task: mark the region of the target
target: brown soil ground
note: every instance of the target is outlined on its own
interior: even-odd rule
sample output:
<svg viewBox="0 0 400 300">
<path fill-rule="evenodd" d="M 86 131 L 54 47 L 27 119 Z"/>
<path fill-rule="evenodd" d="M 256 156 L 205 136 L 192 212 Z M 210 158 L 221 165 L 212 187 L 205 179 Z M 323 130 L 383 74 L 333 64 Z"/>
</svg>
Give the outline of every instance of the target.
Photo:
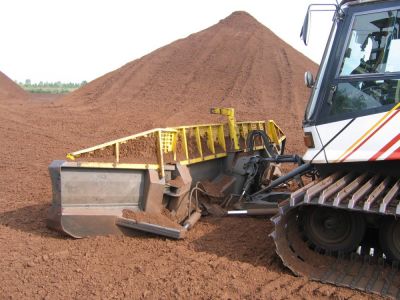
<svg viewBox="0 0 400 300">
<path fill-rule="evenodd" d="M 203 218 L 182 242 L 134 232 L 131 236 L 110 236 L 76 240 L 63 236 L 46 228 L 45 221 L 51 198 L 51 188 L 47 167 L 53 159 L 62 159 L 65 153 L 156 126 L 188 124 L 217 120 L 216 116 L 208 116 L 209 106 L 231 106 L 237 108 L 239 119 L 263 119 L 274 118 L 288 134 L 290 151 L 301 151 L 301 118 L 309 93 L 303 86 L 303 73 L 307 68 L 315 71 L 316 66 L 277 37 L 246 13 L 240 12 L 203 31 L 177 41 L 96 80 L 72 94 L 59 99 L 29 95 L 17 89 L 11 97 L 6 87 L 15 88 L 6 78 L 0 82 L 0 107 L 0 299 L 56 299 L 79 298 L 103 299 L 119 298 L 142 299 L 175 299 L 188 298 L 211 299 L 311 299 L 365 299 L 374 297 L 351 290 L 313 282 L 293 276 L 283 265 L 275 253 L 273 242 L 268 236 L 272 229 L 272 223 L 262 218 Z"/>
</svg>

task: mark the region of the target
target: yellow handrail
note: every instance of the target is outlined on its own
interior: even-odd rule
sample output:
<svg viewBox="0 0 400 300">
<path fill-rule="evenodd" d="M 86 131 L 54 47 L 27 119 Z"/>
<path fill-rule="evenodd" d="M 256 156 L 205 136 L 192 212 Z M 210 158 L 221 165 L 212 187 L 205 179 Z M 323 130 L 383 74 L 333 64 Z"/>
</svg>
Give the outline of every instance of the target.
<svg viewBox="0 0 400 300">
<path fill-rule="evenodd" d="M 106 162 L 95 162 L 84 161 L 80 162 L 80 166 L 85 167 L 106 167 L 132 164 L 138 169 L 158 169 L 161 177 L 165 176 L 165 163 L 178 162 L 185 165 L 218 158 L 226 156 L 228 152 L 245 151 L 247 147 L 246 143 L 248 134 L 254 130 L 261 130 L 265 132 L 279 151 L 286 137 L 283 132 L 273 120 L 265 121 L 236 122 L 233 108 L 216 108 L 211 111 L 228 116 L 228 124 L 207 124 L 183 126 L 168 128 L 158 128 L 115 140 L 92 147 L 73 152 L 67 154 L 67 158 L 73 160 L 77 158 L 85 158 L 106 160 Z M 131 149 L 133 141 L 139 141 L 143 140 L 154 141 L 154 148 L 148 151 L 154 151 L 154 161 L 145 163 L 141 157 L 136 157 L 131 161 L 126 162 L 128 153 L 145 150 L 143 149 Z M 255 144 L 256 151 L 265 148 L 261 141 Z M 140 160 L 138 164 L 134 159 Z"/>
</svg>

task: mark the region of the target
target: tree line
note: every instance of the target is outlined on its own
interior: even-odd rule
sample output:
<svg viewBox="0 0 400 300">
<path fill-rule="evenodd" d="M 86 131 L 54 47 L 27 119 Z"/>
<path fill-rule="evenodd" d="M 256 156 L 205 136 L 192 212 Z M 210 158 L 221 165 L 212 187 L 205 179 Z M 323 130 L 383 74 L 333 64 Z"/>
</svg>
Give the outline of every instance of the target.
<svg viewBox="0 0 400 300">
<path fill-rule="evenodd" d="M 67 93 L 75 90 L 87 84 L 87 81 L 83 81 L 79 83 L 75 83 L 71 82 L 65 83 L 60 81 L 52 82 L 45 82 L 41 81 L 37 83 L 32 83 L 30 79 L 26 79 L 25 82 L 22 82 L 14 81 L 25 90 L 29 92 L 36 93 L 49 93 L 56 94 Z"/>
</svg>

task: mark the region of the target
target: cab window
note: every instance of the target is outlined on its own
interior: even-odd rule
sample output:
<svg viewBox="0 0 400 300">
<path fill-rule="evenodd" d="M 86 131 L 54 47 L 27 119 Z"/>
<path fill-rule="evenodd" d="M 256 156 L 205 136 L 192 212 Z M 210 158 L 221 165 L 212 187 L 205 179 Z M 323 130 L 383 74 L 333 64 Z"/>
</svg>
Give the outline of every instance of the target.
<svg viewBox="0 0 400 300">
<path fill-rule="evenodd" d="M 396 72 L 400 72 L 400 39 L 398 11 L 387 11 L 378 13 L 356 16 L 352 28 L 348 45 L 345 52 L 343 61 L 339 76 L 346 76 L 360 74 Z"/>
<path fill-rule="evenodd" d="M 355 16 L 339 70 L 332 86 L 332 91 L 327 102 L 328 107 L 327 111 L 328 115 L 340 119 L 369 114 L 371 109 L 384 111 L 400 101 L 400 15 L 398 10 L 379 12 Z"/>
</svg>

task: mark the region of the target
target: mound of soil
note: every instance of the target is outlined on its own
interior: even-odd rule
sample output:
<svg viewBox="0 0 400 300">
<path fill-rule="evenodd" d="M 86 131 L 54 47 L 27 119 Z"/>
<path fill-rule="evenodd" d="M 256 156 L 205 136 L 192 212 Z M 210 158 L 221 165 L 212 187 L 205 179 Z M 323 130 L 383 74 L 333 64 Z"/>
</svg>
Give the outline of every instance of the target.
<svg viewBox="0 0 400 300">
<path fill-rule="evenodd" d="M 303 75 L 305 70 L 316 71 L 317 66 L 307 58 L 292 48 L 246 12 L 236 12 L 211 27 L 180 40 L 176 41 L 97 79 L 62 99 L 61 103 L 78 115 L 87 114 L 94 115 L 90 119 L 78 120 L 83 126 L 92 128 L 96 131 L 101 130 L 107 135 L 115 137 L 112 133 L 128 134 L 157 127 L 185 125 L 221 121 L 226 119 L 209 114 L 210 107 L 235 107 L 238 120 L 260 120 L 275 119 L 288 136 L 289 150 L 303 152 L 301 121 L 310 91 L 303 85 Z"/>
<path fill-rule="evenodd" d="M 25 98 L 28 97 L 28 93 L 25 91 L 17 84 L 7 76 L 3 73 L 0 70 L 0 100 L 5 99 Z"/>
<path fill-rule="evenodd" d="M 41 96 L 15 99 L 8 97 L 0 100 L 0 282 L 0 298 L 30 299 L 113 298 L 152 299 L 186 298 L 203 299 L 265 299 L 311 298 L 326 299 L 361 299 L 374 297 L 350 290 L 322 284 L 295 277 L 285 269 L 274 250 L 274 245 L 268 234 L 272 229 L 272 223 L 264 219 L 238 218 L 203 218 L 182 242 L 137 233 L 132 236 L 113 236 L 76 240 L 72 240 L 46 228 L 45 221 L 51 198 L 51 186 L 47 168 L 52 159 L 63 159 L 68 152 L 156 126 L 188 124 L 219 121 L 217 116 L 208 114 L 210 106 L 228 106 L 236 108 L 240 119 L 276 119 L 289 136 L 289 145 L 292 151 L 301 150 L 301 118 L 309 93 L 303 86 L 303 72 L 308 69 L 315 71 L 316 65 L 283 42 L 270 31 L 245 12 L 236 12 L 212 27 L 166 46 L 94 81 L 83 88 L 59 100 Z M 9 95 L 15 86 L 6 80 Z"/>
</svg>

